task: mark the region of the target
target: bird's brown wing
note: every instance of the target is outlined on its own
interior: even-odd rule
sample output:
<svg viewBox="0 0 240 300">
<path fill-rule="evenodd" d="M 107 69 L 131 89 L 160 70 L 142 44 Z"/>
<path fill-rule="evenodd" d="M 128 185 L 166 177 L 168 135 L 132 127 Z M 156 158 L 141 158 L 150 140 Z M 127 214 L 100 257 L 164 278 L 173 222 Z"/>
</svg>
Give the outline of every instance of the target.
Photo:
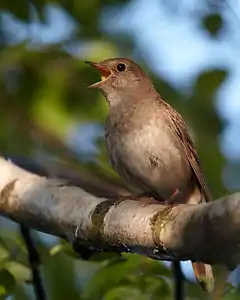
<svg viewBox="0 0 240 300">
<path fill-rule="evenodd" d="M 181 115 L 176 111 L 168 104 L 165 101 L 164 105 L 167 110 L 167 114 L 169 119 L 170 119 L 170 124 L 172 124 L 172 130 L 174 130 L 183 146 L 185 153 L 193 171 L 202 190 L 206 201 L 211 201 L 212 197 L 204 177 L 204 175 L 201 168 L 199 157 L 197 153 L 192 140 L 188 132 L 188 129 L 186 124 Z"/>
<path fill-rule="evenodd" d="M 211 201 L 212 197 L 207 185 L 200 165 L 200 161 L 197 153 L 191 138 L 188 132 L 187 126 L 181 115 L 177 112 L 167 103 L 163 102 L 163 109 L 167 109 L 166 114 L 169 119 L 169 123 L 171 124 L 171 128 L 177 136 L 182 144 L 185 153 L 187 157 L 189 163 L 197 179 L 199 185 L 205 197 L 205 201 Z M 200 262 L 192 262 L 194 273 L 197 280 L 203 289 L 209 292 L 212 292 L 214 288 L 214 278 L 211 266 Z"/>
</svg>

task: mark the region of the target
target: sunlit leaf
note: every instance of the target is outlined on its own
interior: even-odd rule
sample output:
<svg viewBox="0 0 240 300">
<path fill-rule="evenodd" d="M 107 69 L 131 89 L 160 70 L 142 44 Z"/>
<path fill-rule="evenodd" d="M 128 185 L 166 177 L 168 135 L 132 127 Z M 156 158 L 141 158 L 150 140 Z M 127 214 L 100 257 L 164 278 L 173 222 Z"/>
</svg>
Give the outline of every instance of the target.
<svg viewBox="0 0 240 300">
<path fill-rule="evenodd" d="M 1 299 L 8 294 L 7 293 L 7 292 L 4 286 L 0 284 L 0 297 Z"/>
<path fill-rule="evenodd" d="M 13 291 L 16 283 L 14 278 L 12 274 L 9 271 L 5 270 L 0 270 L 0 299 L 2 299 L 1 296 L 9 294 Z"/>
<path fill-rule="evenodd" d="M 72 244 L 63 242 L 62 244 L 58 244 L 51 248 L 50 251 L 50 255 L 56 255 L 60 252 L 62 251 L 66 254 L 73 258 L 79 259 L 80 257 L 80 255 L 74 251 Z"/>
<path fill-rule="evenodd" d="M 138 289 L 134 287 L 129 286 L 120 286 L 122 287 L 118 287 L 111 289 L 104 295 L 103 300 L 123 300 L 127 299 L 136 300 L 148 300 L 149 298 L 145 295 Z"/>
<path fill-rule="evenodd" d="M 2 262 L 7 261 L 5 260 L 9 258 L 9 253 L 7 249 L 1 245 L 0 246 L 0 267 L 2 263 Z"/>
<path fill-rule="evenodd" d="M 20 263 L 13 261 L 9 261 L 9 262 L 5 264 L 5 269 L 14 276 L 15 280 L 18 281 L 30 281 L 32 276 L 31 269 L 28 267 L 27 267 Z"/>
</svg>

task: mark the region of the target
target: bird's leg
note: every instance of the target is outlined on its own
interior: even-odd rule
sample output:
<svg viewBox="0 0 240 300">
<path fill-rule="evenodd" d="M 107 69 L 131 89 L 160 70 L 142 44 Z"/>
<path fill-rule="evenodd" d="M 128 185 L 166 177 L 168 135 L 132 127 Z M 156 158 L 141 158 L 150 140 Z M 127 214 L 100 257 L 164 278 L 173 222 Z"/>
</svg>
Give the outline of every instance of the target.
<svg viewBox="0 0 240 300">
<path fill-rule="evenodd" d="M 140 200 L 139 201 L 143 200 L 147 201 L 147 200 L 152 203 L 152 202 L 156 202 L 157 203 L 161 202 L 161 200 L 157 200 L 153 195 L 152 193 L 144 192 L 143 193 L 132 195 L 134 196 L 130 198 L 133 200 L 138 200 L 136 201 Z"/>
<path fill-rule="evenodd" d="M 176 201 L 181 192 L 180 191 L 179 189 L 176 189 L 173 193 L 168 199 L 164 200 L 164 204 L 168 205 L 172 205 L 176 204 L 177 201 Z"/>
<path fill-rule="evenodd" d="M 161 203 L 167 205 L 174 205 L 178 204 L 178 198 L 181 193 L 179 189 L 176 189 L 170 197 L 164 200 L 163 198 L 155 197 L 154 197 L 152 193 L 145 192 L 138 194 L 121 195 L 113 199 L 117 201 L 131 200 L 138 201 L 145 206 L 152 204 L 159 204 Z"/>
<path fill-rule="evenodd" d="M 153 196 L 152 194 L 144 192 L 144 193 L 137 194 L 121 195 L 115 198 L 114 199 L 114 200 L 119 201 L 129 200 L 138 201 L 144 205 L 142 206 L 146 206 L 152 204 L 158 204 L 164 201 L 161 199 L 159 199 L 159 200 L 154 197 Z M 113 200 L 112 198 L 111 200 Z"/>
<path fill-rule="evenodd" d="M 160 199 L 159 200 L 154 197 L 152 196 L 154 195 L 144 192 L 146 193 L 142 193 L 135 199 L 133 199 L 139 201 L 142 205 L 143 207 L 147 206 L 151 204 L 159 204 L 163 201 Z"/>
</svg>

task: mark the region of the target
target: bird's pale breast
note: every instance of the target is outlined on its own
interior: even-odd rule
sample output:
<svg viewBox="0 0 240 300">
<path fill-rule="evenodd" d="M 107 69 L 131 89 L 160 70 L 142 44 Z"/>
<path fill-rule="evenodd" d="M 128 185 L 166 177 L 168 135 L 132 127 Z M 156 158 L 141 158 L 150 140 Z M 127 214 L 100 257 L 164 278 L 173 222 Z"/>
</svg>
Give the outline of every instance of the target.
<svg viewBox="0 0 240 300">
<path fill-rule="evenodd" d="M 189 182 L 191 175 L 191 170 L 187 159 L 180 143 L 164 120 L 151 118 L 138 128 L 129 126 L 129 130 L 121 131 L 116 124 L 114 128 L 109 127 L 106 137 L 107 150 L 112 164 L 114 168 L 126 181 L 131 183 L 138 190 L 146 192 L 154 192 L 163 198 L 169 197 L 176 189 L 185 189 Z"/>
</svg>

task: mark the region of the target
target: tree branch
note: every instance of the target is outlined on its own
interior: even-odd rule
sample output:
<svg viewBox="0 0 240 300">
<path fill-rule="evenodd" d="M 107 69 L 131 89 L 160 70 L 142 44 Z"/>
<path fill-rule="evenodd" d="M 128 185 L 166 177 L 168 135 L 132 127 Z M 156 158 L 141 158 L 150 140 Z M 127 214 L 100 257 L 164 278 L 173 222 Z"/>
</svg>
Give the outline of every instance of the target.
<svg viewBox="0 0 240 300">
<path fill-rule="evenodd" d="M 99 249 L 108 249 L 114 251 L 133 252 L 146 255 L 155 259 L 176 260 L 198 260 L 208 263 L 223 263 L 229 266 L 235 265 L 240 259 L 240 192 L 207 204 L 191 205 L 184 204 L 173 206 L 169 206 L 158 204 L 143 205 L 142 202 L 131 200 L 109 200 L 105 198 L 97 198 L 76 187 L 62 181 L 38 176 L 23 170 L 0 157 L 0 213 L 5 216 L 32 228 L 61 237 L 74 239 L 75 233 L 78 227 L 76 236 L 79 243 Z"/>
</svg>

